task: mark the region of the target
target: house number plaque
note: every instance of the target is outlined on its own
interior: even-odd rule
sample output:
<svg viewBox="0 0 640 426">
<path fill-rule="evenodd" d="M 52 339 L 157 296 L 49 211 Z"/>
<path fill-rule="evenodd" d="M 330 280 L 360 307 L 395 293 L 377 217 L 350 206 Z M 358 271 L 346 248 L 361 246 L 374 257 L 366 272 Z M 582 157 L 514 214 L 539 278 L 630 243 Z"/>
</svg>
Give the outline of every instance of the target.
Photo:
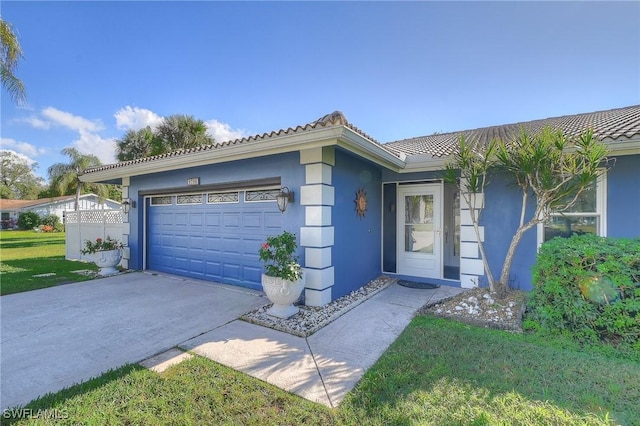
<svg viewBox="0 0 640 426">
<path fill-rule="evenodd" d="M 198 185 L 200 184 L 200 180 L 199 177 L 192 177 L 187 179 L 187 185 Z"/>
</svg>

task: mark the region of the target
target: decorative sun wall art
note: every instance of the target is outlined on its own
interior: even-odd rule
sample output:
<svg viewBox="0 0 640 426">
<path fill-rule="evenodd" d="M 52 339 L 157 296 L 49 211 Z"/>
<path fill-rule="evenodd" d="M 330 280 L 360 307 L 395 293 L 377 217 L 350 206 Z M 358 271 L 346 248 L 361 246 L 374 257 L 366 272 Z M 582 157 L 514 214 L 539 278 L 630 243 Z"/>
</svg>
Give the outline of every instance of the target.
<svg viewBox="0 0 640 426">
<path fill-rule="evenodd" d="M 367 209 L 367 199 L 366 192 L 364 188 L 360 188 L 356 193 L 356 197 L 354 201 L 355 203 L 355 209 L 358 217 L 363 218 Z"/>
</svg>

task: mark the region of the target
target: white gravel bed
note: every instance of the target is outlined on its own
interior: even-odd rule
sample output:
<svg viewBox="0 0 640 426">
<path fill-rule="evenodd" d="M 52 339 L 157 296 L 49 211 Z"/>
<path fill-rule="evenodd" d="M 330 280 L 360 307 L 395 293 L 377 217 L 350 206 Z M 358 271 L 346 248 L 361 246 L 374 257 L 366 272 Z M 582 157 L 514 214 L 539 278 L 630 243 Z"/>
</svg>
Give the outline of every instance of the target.
<svg viewBox="0 0 640 426">
<path fill-rule="evenodd" d="M 326 305 L 319 307 L 297 305 L 301 311 L 288 319 L 277 318 L 267 314 L 266 310 L 273 305 L 269 304 L 243 315 L 240 319 L 301 337 L 307 337 L 336 319 L 396 281 L 396 279 L 385 276 L 380 276 L 362 287 Z"/>
</svg>

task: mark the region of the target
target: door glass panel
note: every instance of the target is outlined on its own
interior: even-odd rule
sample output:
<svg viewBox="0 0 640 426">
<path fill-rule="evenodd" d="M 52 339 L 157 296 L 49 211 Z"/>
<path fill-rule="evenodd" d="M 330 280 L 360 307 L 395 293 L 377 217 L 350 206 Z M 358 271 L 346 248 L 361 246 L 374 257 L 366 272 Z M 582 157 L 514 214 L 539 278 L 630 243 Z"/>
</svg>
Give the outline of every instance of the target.
<svg viewBox="0 0 640 426">
<path fill-rule="evenodd" d="M 433 254 L 434 237 L 433 222 L 433 195 L 413 195 L 405 197 L 405 252 L 418 252 L 422 253 Z"/>
</svg>

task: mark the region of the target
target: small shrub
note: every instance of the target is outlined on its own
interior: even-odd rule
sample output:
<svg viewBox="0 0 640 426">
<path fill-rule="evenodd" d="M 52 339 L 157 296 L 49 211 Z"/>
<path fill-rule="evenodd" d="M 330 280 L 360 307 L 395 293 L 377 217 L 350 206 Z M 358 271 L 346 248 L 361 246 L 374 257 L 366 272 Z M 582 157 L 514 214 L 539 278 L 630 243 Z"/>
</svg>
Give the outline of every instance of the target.
<svg viewBox="0 0 640 426">
<path fill-rule="evenodd" d="M 64 224 L 59 222 L 54 225 L 54 232 L 65 232 L 65 229 Z"/>
<path fill-rule="evenodd" d="M 34 212 L 29 211 L 20 214 L 18 218 L 18 227 L 23 230 L 30 230 L 36 228 L 40 225 L 41 221 L 40 216 Z"/>
<path fill-rule="evenodd" d="M 623 343 L 636 344 L 640 339 L 640 240 L 604 238 L 591 235 L 575 235 L 569 238 L 556 238 L 542 245 L 533 272 L 533 290 L 529 293 L 528 308 L 524 324 L 528 329 L 567 333 L 583 343 L 594 343 L 600 340 L 614 344 Z"/>
<path fill-rule="evenodd" d="M 51 228 L 55 228 L 56 225 L 60 223 L 60 218 L 56 215 L 54 214 L 42 217 L 41 222 L 42 225 L 47 225 L 53 227 Z"/>
</svg>

